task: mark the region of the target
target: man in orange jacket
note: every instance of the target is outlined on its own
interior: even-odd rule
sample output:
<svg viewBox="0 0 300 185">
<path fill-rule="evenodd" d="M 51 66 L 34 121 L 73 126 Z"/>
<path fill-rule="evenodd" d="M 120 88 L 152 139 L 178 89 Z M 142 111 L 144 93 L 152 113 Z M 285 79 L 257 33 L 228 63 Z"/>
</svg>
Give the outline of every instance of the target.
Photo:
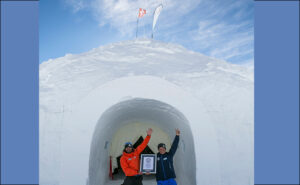
<svg viewBox="0 0 300 185">
<path fill-rule="evenodd" d="M 129 142 L 125 143 L 125 147 L 123 153 L 123 154 L 120 160 L 121 166 L 126 176 L 123 185 L 142 185 L 142 181 L 143 177 L 142 176 L 142 172 L 139 172 L 140 159 L 139 158 L 140 153 L 145 149 L 151 137 L 152 131 L 150 127 L 147 131 L 147 135 L 143 142 L 135 149 L 133 149 L 133 145 Z"/>
</svg>

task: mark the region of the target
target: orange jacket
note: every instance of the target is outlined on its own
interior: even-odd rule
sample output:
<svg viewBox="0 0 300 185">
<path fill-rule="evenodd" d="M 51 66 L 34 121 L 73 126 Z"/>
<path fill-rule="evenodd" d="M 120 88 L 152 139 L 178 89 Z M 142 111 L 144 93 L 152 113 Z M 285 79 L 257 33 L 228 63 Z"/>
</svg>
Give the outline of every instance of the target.
<svg viewBox="0 0 300 185">
<path fill-rule="evenodd" d="M 133 176 L 138 175 L 139 171 L 139 167 L 140 163 L 139 156 L 141 152 L 145 149 L 149 141 L 151 136 L 147 135 L 147 136 L 141 144 L 135 149 L 130 153 L 123 152 L 123 154 L 120 160 L 120 163 L 123 170 L 126 176 Z"/>
</svg>

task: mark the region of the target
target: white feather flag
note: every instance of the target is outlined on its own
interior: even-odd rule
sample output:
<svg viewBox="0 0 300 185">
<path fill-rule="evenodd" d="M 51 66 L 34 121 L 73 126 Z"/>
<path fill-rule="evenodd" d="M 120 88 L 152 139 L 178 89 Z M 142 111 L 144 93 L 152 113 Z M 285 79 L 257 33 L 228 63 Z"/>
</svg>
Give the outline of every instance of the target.
<svg viewBox="0 0 300 185">
<path fill-rule="evenodd" d="M 153 23 L 153 27 L 152 30 L 154 30 L 156 23 L 161 11 L 162 11 L 163 6 L 162 5 L 161 3 L 155 10 L 154 13 Z"/>
</svg>

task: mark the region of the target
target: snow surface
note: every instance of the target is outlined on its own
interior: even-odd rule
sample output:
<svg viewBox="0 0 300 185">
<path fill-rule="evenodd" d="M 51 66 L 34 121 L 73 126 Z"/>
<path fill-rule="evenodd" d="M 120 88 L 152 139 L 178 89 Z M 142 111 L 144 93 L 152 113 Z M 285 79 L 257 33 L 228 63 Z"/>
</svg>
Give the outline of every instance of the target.
<svg viewBox="0 0 300 185">
<path fill-rule="evenodd" d="M 108 179 L 108 162 L 113 136 L 117 131 L 134 122 L 140 122 L 149 126 L 153 125 L 158 127 L 168 134 L 170 141 L 174 136 L 174 128 L 180 128 L 182 132 L 181 142 L 175 157 L 175 168 L 179 184 L 202 184 L 247 185 L 254 183 L 253 176 L 253 159 L 254 87 L 253 69 L 228 63 L 186 49 L 181 46 L 152 40 L 141 39 L 106 45 L 81 54 L 68 54 L 63 57 L 47 61 L 40 65 L 40 185 L 58 184 L 62 185 L 77 184 L 120 184 Z M 158 142 L 158 138 L 149 142 Z"/>
</svg>

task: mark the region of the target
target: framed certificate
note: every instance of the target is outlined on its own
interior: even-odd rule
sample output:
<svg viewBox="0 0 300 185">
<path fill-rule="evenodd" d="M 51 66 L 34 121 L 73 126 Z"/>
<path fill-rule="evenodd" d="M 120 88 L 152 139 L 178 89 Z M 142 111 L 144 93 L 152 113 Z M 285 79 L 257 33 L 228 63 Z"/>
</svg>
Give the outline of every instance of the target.
<svg viewBox="0 0 300 185">
<path fill-rule="evenodd" d="M 156 154 L 141 154 L 140 167 L 140 171 L 144 173 L 150 173 L 155 174 L 156 172 Z"/>
</svg>

